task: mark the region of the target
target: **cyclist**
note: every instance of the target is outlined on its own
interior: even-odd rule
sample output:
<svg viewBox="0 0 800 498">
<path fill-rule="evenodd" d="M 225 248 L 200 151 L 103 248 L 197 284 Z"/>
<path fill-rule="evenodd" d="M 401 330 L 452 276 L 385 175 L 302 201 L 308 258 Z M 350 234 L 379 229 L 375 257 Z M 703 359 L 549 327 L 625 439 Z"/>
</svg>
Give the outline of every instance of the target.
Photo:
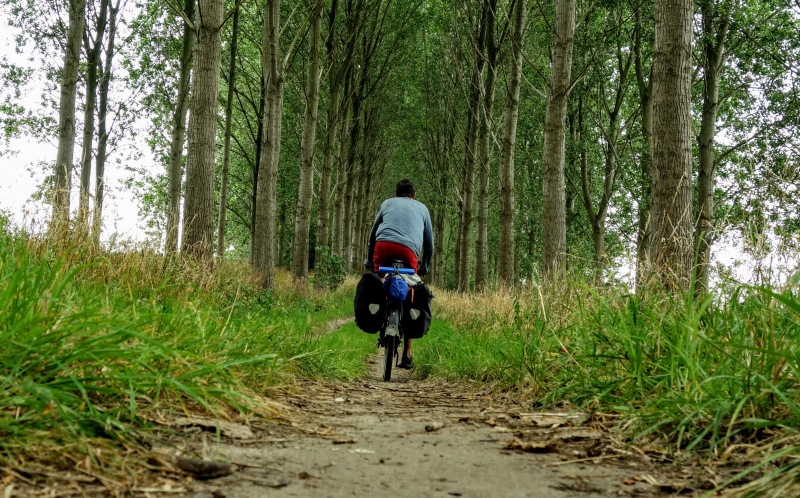
<svg viewBox="0 0 800 498">
<path fill-rule="evenodd" d="M 391 266 L 392 260 L 398 259 L 408 263 L 420 276 L 427 275 L 434 249 L 432 225 L 427 207 L 416 199 L 416 189 L 409 179 L 401 179 L 396 186 L 395 197 L 387 199 L 382 203 L 376 217 L 370 234 L 368 246 L 368 265 L 372 265 L 374 272 L 381 266 Z M 411 339 L 405 339 L 403 353 L 400 368 L 412 369 Z"/>
</svg>

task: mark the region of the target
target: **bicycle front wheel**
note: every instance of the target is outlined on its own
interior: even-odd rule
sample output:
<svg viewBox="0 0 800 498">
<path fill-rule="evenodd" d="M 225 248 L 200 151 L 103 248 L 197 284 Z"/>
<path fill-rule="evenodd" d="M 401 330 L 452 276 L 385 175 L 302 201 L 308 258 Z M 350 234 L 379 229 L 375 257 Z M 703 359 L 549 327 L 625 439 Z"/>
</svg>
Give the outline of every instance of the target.
<svg viewBox="0 0 800 498">
<path fill-rule="evenodd" d="M 385 349 L 384 354 L 383 377 L 384 381 L 389 382 L 391 378 L 392 369 L 394 361 L 394 356 L 396 349 L 397 336 L 386 336 L 384 339 L 384 347 Z"/>
</svg>

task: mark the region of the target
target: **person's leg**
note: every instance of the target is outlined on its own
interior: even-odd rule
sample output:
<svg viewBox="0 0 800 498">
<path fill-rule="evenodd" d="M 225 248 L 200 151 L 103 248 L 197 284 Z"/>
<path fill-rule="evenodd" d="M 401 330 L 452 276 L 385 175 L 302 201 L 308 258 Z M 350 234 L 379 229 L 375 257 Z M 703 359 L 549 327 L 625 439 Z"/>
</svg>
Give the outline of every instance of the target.
<svg viewBox="0 0 800 498">
<path fill-rule="evenodd" d="M 406 357 L 411 358 L 412 356 L 411 351 L 411 347 L 412 339 L 405 339 L 404 345 L 403 356 Z"/>
<path fill-rule="evenodd" d="M 412 339 L 405 339 L 403 355 L 401 360 L 400 367 L 406 369 L 410 369 L 414 368 L 414 365 L 411 354 L 411 345 Z"/>
</svg>

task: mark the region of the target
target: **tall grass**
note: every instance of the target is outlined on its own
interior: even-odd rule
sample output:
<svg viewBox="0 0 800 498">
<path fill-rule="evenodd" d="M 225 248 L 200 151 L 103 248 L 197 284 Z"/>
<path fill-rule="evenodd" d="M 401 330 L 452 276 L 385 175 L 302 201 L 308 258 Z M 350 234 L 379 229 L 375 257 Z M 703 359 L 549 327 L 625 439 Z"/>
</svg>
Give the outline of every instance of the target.
<svg viewBox="0 0 800 498">
<path fill-rule="evenodd" d="M 141 437 L 151 413 L 194 413 L 229 419 L 246 412 L 275 417 L 276 409 L 264 394 L 270 387 L 290 381 L 295 374 L 346 378 L 358 375 L 363 367 L 363 358 L 375 345 L 356 334 L 324 334 L 327 320 L 345 314 L 353 288 L 327 295 L 296 287 L 287 275 L 280 274 L 277 291 L 269 293 L 258 290 L 245 265 L 230 264 L 214 272 L 172 263 L 149 251 L 110 251 L 62 238 L 59 245 L 35 240 L 0 226 L 0 442 L 0 466 L 15 465 L 27 460 L 61 461 L 64 465 L 80 465 L 90 446 L 105 446 L 119 452 L 144 447 Z"/>
<path fill-rule="evenodd" d="M 433 314 L 447 324 L 434 323 L 426 344 L 415 349 L 426 374 L 470 378 L 508 388 L 523 389 L 537 404 L 554 405 L 565 400 L 586 410 L 614 411 L 625 415 L 632 441 L 646 439 L 673 457 L 697 453 L 729 459 L 761 447 L 764 456 L 774 449 L 785 449 L 782 458 L 797 462 L 800 422 L 800 301 L 797 286 L 780 289 L 740 286 L 728 295 L 712 297 L 698 303 L 690 298 L 655 296 L 641 297 L 614 290 L 597 291 L 582 284 L 566 286 L 558 296 L 546 296 L 534 287 L 517 293 L 465 296 L 438 291 Z"/>
</svg>

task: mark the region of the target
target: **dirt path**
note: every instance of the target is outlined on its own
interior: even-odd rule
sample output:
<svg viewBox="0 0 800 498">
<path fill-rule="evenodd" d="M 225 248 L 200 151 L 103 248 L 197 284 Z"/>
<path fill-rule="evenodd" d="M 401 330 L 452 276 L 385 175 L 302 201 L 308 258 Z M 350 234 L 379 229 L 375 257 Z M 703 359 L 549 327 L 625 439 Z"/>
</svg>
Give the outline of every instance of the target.
<svg viewBox="0 0 800 498">
<path fill-rule="evenodd" d="M 206 456 L 244 465 L 233 475 L 216 480 L 187 482 L 188 496 L 203 498 L 276 496 L 289 497 L 397 496 L 402 497 L 568 497 L 696 495 L 709 485 L 695 475 L 698 469 L 683 470 L 665 465 L 655 465 L 646 455 L 615 446 L 600 426 L 580 414 L 558 413 L 527 413 L 518 405 L 442 383 L 415 379 L 413 373 L 398 369 L 389 384 L 381 381 L 379 355 L 374 356 L 370 377 L 351 383 L 324 384 L 303 382 L 295 392 L 283 395 L 281 400 L 288 408 L 294 426 L 264 427 L 268 431 L 254 440 L 208 444 L 202 449 Z"/>
</svg>

